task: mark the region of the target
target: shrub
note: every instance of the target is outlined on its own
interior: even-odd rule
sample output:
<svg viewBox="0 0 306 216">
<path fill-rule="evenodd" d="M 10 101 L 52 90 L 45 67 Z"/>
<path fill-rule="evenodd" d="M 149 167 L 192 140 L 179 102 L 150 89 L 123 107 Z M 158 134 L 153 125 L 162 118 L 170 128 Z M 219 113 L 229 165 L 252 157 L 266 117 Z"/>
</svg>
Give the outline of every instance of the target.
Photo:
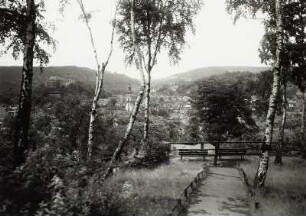
<svg viewBox="0 0 306 216">
<path fill-rule="evenodd" d="M 169 144 L 165 144 L 158 142 L 156 143 L 149 143 L 149 144 L 146 150 L 146 155 L 145 159 L 144 159 L 147 165 L 159 165 L 161 164 L 169 161 L 170 147 L 170 145 Z"/>
</svg>

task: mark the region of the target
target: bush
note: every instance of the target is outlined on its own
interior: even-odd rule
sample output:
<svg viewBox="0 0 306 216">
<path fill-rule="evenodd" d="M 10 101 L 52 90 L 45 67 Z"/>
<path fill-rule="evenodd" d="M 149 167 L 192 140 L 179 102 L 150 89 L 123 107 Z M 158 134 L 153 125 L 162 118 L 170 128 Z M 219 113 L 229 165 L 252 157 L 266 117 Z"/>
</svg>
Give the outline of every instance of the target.
<svg viewBox="0 0 306 216">
<path fill-rule="evenodd" d="M 144 160 L 147 165 L 159 165 L 161 164 L 169 161 L 170 147 L 170 145 L 168 144 L 156 143 L 149 143 L 149 144 L 146 150 L 146 156 Z"/>
<path fill-rule="evenodd" d="M 79 185 L 82 180 L 81 178 L 68 182 L 64 185 L 63 181 L 56 176 L 52 179 L 51 188 L 53 189 L 51 199 L 47 202 L 42 202 L 38 211 L 37 210 L 36 216 L 45 215 L 55 216 L 58 215 L 77 215 L 84 216 L 82 215 L 93 216 L 116 216 L 125 215 L 126 210 L 125 206 L 125 202 L 121 192 L 122 184 L 118 183 L 115 184 L 108 182 L 102 184 L 96 177 L 91 177 L 87 179 L 88 181 L 86 185 L 82 187 Z"/>
<path fill-rule="evenodd" d="M 87 216 L 100 215 L 107 216 L 124 215 L 128 208 L 125 205 L 126 201 L 122 194 L 123 182 L 116 182 L 116 184 L 109 182 L 101 182 L 100 178 L 104 171 L 105 164 L 100 161 L 92 161 L 89 163 L 82 161 L 78 162 L 73 155 L 65 155 L 55 148 L 49 147 L 42 147 L 34 152 L 30 153 L 24 165 L 16 170 L 11 174 L 0 180 L 0 215 L 34 215 L 38 216 L 43 215 L 55 216 L 60 215 L 89 215 Z"/>
</svg>

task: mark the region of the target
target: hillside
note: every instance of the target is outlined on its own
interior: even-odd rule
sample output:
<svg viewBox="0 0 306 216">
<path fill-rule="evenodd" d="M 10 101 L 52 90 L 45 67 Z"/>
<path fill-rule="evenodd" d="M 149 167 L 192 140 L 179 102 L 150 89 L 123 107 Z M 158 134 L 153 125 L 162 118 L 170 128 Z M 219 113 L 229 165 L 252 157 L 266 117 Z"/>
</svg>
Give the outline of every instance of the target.
<svg viewBox="0 0 306 216">
<path fill-rule="evenodd" d="M 225 66 L 219 67 L 215 66 L 217 67 L 205 67 L 173 75 L 169 77 L 163 79 L 155 80 L 154 83 L 156 85 L 161 85 L 165 84 L 183 82 L 181 83 L 188 82 L 192 82 L 196 81 L 213 76 L 219 75 L 223 74 L 227 72 L 247 72 L 256 73 L 269 69 L 269 67 L 258 67 L 238 66 Z"/>
<path fill-rule="evenodd" d="M 40 85 L 45 83 L 50 77 L 54 76 L 73 80 L 77 82 L 81 82 L 89 86 L 94 86 L 95 80 L 95 71 L 87 68 L 72 66 L 64 66 L 60 67 L 45 67 L 42 73 L 37 66 L 34 68 L 33 85 L 34 88 Z M 18 92 L 20 87 L 21 71 L 21 67 L 10 66 L 6 67 L 1 65 L 0 70 L 0 93 L 2 94 L 9 90 L 14 92 Z M 105 90 L 110 92 L 115 91 L 124 91 L 128 89 L 129 83 L 134 87 L 139 86 L 139 82 L 134 79 L 122 74 L 113 73 L 105 72 L 104 86 Z"/>
</svg>

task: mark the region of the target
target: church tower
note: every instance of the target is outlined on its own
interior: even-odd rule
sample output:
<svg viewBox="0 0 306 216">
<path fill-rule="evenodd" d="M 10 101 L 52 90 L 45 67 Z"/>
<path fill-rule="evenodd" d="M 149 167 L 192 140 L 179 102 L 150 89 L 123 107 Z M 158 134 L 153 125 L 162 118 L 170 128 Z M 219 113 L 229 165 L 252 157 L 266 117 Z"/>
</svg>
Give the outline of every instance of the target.
<svg viewBox="0 0 306 216">
<path fill-rule="evenodd" d="M 134 106 L 132 98 L 133 94 L 132 96 L 132 87 L 130 82 L 128 88 L 128 93 L 126 95 L 126 101 L 125 110 L 129 112 L 131 112 L 132 111 Z"/>
</svg>

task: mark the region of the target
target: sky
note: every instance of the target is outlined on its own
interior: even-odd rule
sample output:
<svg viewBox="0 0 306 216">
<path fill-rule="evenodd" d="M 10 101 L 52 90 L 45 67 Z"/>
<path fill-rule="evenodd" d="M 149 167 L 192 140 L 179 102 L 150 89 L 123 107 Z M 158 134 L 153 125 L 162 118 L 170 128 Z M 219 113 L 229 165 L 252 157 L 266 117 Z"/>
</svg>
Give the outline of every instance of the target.
<svg viewBox="0 0 306 216">
<path fill-rule="evenodd" d="M 244 19 L 240 19 L 235 25 L 233 22 L 233 17 L 226 12 L 225 7 L 225 0 L 204 0 L 204 4 L 200 12 L 195 19 L 196 31 L 195 35 L 188 33 L 186 37 L 187 44 L 181 56 L 181 61 L 176 65 L 171 64 L 165 52 L 162 52 L 157 59 L 157 64 L 154 68 L 152 74 L 152 79 L 157 79 L 203 67 L 212 66 L 263 66 L 258 56 L 258 49 L 262 35 L 264 34 L 264 29 L 260 20 Z M 46 18 L 56 27 L 52 34 L 57 42 L 57 47 L 50 60 L 49 66 L 54 66 L 73 65 L 95 69 L 96 67 L 88 32 L 85 25 L 79 18 L 81 12 L 79 7 L 75 0 L 71 0 L 62 16 L 58 11 L 58 7 L 54 0 L 46 0 Z M 111 34 L 112 27 L 110 23 L 114 16 L 115 8 L 115 0 L 83 0 L 87 11 L 93 12 L 93 16 L 90 24 L 92 28 L 100 62 L 105 61 L 109 51 Z M 121 73 L 135 78 L 139 78 L 139 73 L 134 67 L 126 66 L 124 59 L 124 54 L 115 39 L 114 51 L 106 71 Z M 22 65 L 21 59 L 16 61 L 9 55 L 5 55 L 0 58 L 0 65 Z"/>
</svg>

